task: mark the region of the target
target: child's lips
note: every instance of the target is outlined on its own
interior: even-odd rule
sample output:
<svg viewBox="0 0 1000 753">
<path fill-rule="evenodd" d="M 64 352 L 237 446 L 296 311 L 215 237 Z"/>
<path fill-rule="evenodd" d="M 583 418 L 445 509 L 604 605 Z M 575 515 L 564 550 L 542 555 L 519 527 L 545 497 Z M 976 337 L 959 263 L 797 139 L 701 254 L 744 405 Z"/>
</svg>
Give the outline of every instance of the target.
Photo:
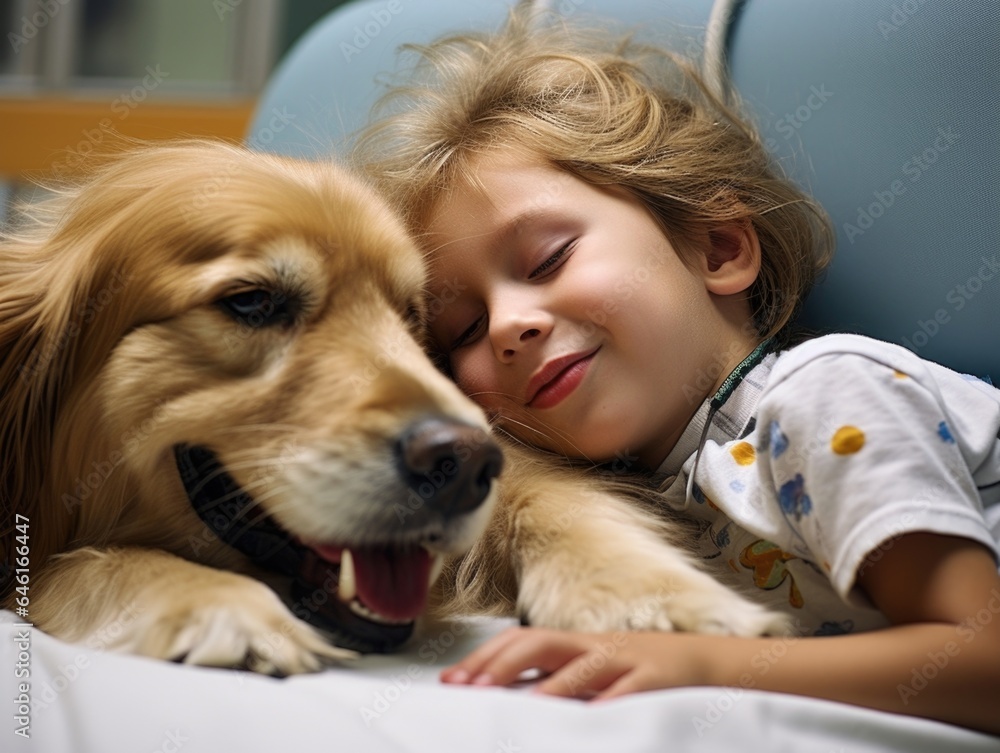
<svg viewBox="0 0 1000 753">
<path fill-rule="evenodd" d="M 542 366 L 530 379 L 526 391 L 526 406 L 541 409 L 553 407 L 571 394 L 582 381 L 593 358 L 599 348 L 571 354 L 554 359 Z"/>
</svg>

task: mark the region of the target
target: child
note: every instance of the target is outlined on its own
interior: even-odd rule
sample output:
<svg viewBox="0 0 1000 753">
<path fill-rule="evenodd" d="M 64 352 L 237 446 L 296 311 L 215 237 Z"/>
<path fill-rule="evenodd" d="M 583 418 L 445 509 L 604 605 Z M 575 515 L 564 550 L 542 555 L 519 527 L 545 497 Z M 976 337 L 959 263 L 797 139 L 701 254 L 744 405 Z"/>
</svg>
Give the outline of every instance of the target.
<svg viewBox="0 0 1000 753">
<path fill-rule="evenodd" d="M 848 334 L 821 337 L 790 347 L 789 321 L 830 255 L 832 237 L 823 212 L 775 173 L 757 136 L 665 53 L 515 16 L 498 35 L 451 38 L 426 48 L 413 85 L 395 92 L 406 104 L 369 130 L 360 143 L 361 158 L 426 247 L 433 277 L 430 331 L 443 368 L 510 433 L 539 448 L 595 462 L 634 457 L 660 485 L 665 503 L 703 521 L 702 554 L 728 561 L 771 607 L 779 599 L 808 637 L 782 640 L 656 633 L 593 635 L 527 628 L 513 629 L 488 642 L 441 675 L 445 682 L 503 686 L 534 667 L 550 674 L 536 688 L 544 693 L 605 699 L 636 691 L 687 685 L 738 685 L 824 698 L 937 719 L 1000 735 L 1000 580 L 996 563 L 1000 511 L 1000 391 L 888 344 Z"/>
</svg>

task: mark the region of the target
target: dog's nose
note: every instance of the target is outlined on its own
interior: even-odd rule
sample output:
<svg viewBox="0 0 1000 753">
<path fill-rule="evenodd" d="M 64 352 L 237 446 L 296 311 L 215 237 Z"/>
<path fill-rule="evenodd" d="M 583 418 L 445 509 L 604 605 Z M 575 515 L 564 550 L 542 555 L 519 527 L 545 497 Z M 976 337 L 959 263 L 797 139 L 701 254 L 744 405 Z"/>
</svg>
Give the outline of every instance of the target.
<svg viewBox="0 0 1000 753">
<path fill-rule="evenodd" d="M 405 430 L 396 448 L 409 486 L 431 508 L 447 514 L 459 514 L 471 511 L 480 505 L 488 496 L 492 480 L 500 473 L 503 463 L 502 451 L 483 429 L 448 419 L 434 417 L 420 419 Z"/>
</svg>

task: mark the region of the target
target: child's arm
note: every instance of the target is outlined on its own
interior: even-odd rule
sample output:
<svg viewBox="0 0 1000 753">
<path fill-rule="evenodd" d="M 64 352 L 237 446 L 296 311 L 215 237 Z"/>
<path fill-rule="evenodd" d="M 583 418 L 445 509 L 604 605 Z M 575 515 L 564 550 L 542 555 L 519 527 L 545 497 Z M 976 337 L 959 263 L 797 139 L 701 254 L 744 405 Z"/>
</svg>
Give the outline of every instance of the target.
<svg viewBox="0 0 1000 753">
<path fill-rule="evenodd" d="M 990 552 L 968 539 L 914 532 L 883 545 L 880 559 L 868 565 L 858 579 L 861 586 L 894 626 L 873 632 L 833 637 L 751 639 L 687 634 L 653 633 L 579 634 L 548 630 L 520 629 L 505 632 L 441 674 L 444 682 L 501 685 L 514 681 L 526 669 L 537 668 L 553 673 L 536 688 L 552 695 L 612 697 L 637 691 L 688 685 L 731 686 L 762 689 L 840 701 L 888 711 L 936 719 L 1000 735 L 1000 576 Z"/>
</svg>

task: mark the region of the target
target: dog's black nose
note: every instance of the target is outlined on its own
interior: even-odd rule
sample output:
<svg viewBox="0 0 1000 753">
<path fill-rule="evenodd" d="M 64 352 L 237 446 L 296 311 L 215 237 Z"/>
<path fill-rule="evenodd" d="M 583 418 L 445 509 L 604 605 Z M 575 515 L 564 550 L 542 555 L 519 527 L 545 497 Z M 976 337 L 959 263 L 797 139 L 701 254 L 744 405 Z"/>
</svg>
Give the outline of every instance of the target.
<svg viewBox="0 0 1000 753">
<path fill-rule="evenodd" d="M 502 451 L 483 429 L 448 419 L 434 417 L 420 419 L 405 430 L 397 446 L 397 451 L 408 485 L 431 508 L 447 514 L 458 514 L 471 511 L 481 504 L 489 493 L 491 482 L 501 471 L 503 463 Z"/>
</svg>

